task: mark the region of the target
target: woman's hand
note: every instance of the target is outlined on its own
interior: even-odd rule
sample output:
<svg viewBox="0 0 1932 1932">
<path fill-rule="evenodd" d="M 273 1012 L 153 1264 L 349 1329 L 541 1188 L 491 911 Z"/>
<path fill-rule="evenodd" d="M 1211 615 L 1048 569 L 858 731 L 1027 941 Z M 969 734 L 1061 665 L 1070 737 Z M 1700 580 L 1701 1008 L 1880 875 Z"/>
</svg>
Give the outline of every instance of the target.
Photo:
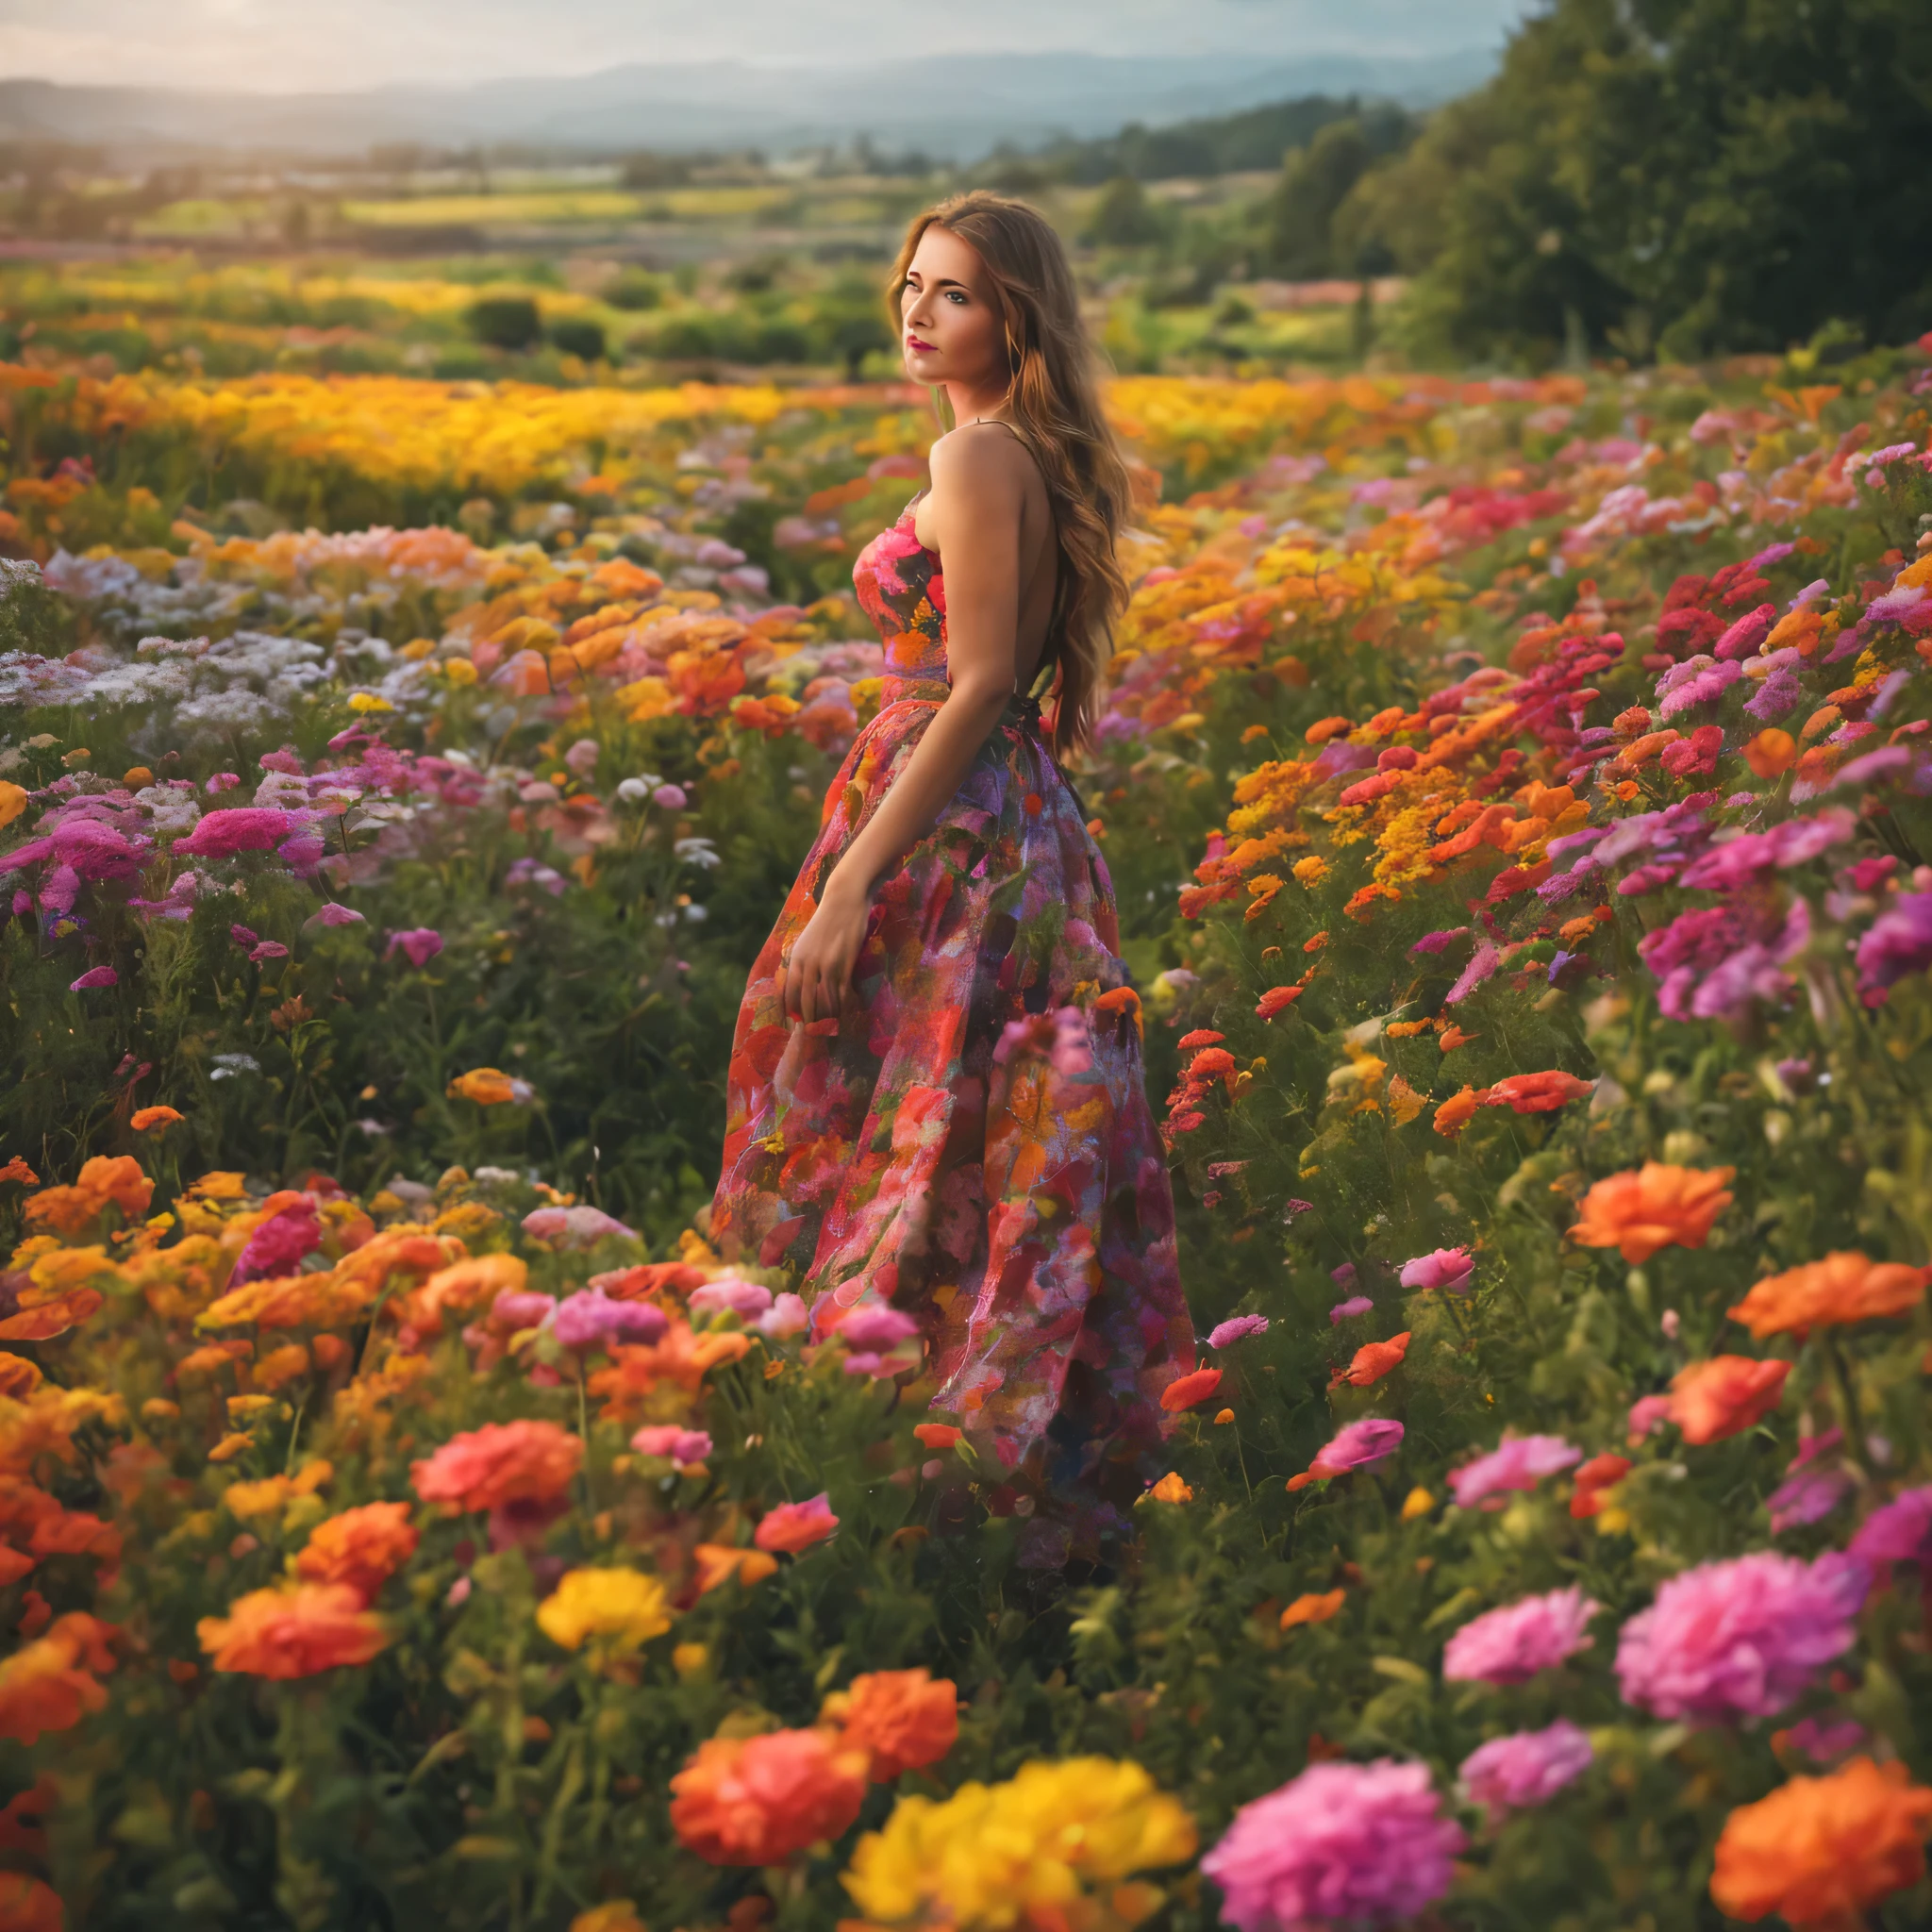
<svg viewBox="0 0 1932 1932">
<path fill-rule="evenodd" d="M 808 1024 L 841 1013 L 847 1001 L 856 996 L 854 970 L 866 935 L 869 914 L 869 895 L 841 882 L 836 874 L 826 884 L 815 912 L 794 942 L 785 961 L 780 998 L 786 1019 Z"/>
</svg>

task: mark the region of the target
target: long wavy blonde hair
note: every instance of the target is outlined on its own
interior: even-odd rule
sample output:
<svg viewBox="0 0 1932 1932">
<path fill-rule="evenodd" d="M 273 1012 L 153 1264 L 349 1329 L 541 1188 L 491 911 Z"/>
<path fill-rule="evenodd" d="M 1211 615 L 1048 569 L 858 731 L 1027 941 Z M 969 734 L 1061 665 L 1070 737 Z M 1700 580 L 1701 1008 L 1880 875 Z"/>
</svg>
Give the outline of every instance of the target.
<svg viewBox="0 0 1932 1932">
<path fill-rule="evenodd" d="M 964 240 L 979 254 L 1002 313 L 1009 379 L 1008 405 L 1012 425 L 1039 463 L 1053 508 L 1058 554 L 1055 603 L 1040 670 L 1056 665 L 1051 741 L 1057 756 L 1067 758 L 1090 741 L 1097 716 L 1103 674 L 1112 655 L 1114 628 L 1129 594 L 1117 546 L 1132 503 L 1129 472 L 1100 404 L 1097 358 L 1081 319 L 1075 284 L 1059 238 L 1044 217 L 1029 204 L 974 190 L 929 207 L 911 220 L 885 291 L 896 337 L 902 325 L 901 301 L 912 258 L 927 227 L 937 225 Z"/>
</svg>

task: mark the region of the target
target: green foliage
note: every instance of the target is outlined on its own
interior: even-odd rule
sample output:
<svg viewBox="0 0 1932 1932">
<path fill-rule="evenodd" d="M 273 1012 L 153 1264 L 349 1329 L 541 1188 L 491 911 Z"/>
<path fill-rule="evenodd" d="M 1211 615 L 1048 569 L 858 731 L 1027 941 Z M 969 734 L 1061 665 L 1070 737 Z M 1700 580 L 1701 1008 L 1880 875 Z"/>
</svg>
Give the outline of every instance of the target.
<svg viewBox="0 0 1932 1932">
<path fill-rule="evenodd" d="M 476 340 L 487 346 L 512 351 L 526 348 L 539 340 L 543 326 L 536 301 L 528 297 L 499 296 L 483 298 L 472 305 L 465 316 L 466 325 Z"/>
</svg>

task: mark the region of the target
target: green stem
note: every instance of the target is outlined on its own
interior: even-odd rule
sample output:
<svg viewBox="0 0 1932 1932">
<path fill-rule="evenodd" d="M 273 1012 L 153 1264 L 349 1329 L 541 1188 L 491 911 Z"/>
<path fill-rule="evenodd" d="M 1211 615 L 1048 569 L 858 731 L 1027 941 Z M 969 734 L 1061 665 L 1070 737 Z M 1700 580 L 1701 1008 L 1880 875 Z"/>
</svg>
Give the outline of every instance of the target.
<svg viewBox="0 0 1932 1932">
<path fill-rule="evenodd" d="M 1847 1445 L 1868 1479 L 1875 1479 L 1876 1473 L 1865 1437 L 1855 1386 L 1834 1330 L 1827 1326 L 1818 1334 L 1819 1344 L 1830 1370 L 1839 1396 Z"/>
</svg>

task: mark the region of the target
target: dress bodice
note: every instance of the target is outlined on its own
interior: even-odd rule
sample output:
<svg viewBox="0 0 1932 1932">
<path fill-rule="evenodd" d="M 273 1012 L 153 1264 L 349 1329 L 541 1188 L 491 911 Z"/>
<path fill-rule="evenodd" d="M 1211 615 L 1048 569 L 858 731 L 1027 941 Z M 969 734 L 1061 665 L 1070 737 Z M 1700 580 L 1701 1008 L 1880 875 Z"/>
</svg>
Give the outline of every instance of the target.
<svg viewBox="0 0 1932 1932">
<path fill-rule="evenodd" d="M 939 557 L 918 540 L 914 526 L 915 508 L 925 491 L 917 493 L 896 521 L 873 539 L 860 553 L 855 564 L 854 582 L 859 604 L 877 628 L 885 648 L 884 703 L 907 697 L 944 697 L 949 685 L 944 582 Z"/>
</svg>

